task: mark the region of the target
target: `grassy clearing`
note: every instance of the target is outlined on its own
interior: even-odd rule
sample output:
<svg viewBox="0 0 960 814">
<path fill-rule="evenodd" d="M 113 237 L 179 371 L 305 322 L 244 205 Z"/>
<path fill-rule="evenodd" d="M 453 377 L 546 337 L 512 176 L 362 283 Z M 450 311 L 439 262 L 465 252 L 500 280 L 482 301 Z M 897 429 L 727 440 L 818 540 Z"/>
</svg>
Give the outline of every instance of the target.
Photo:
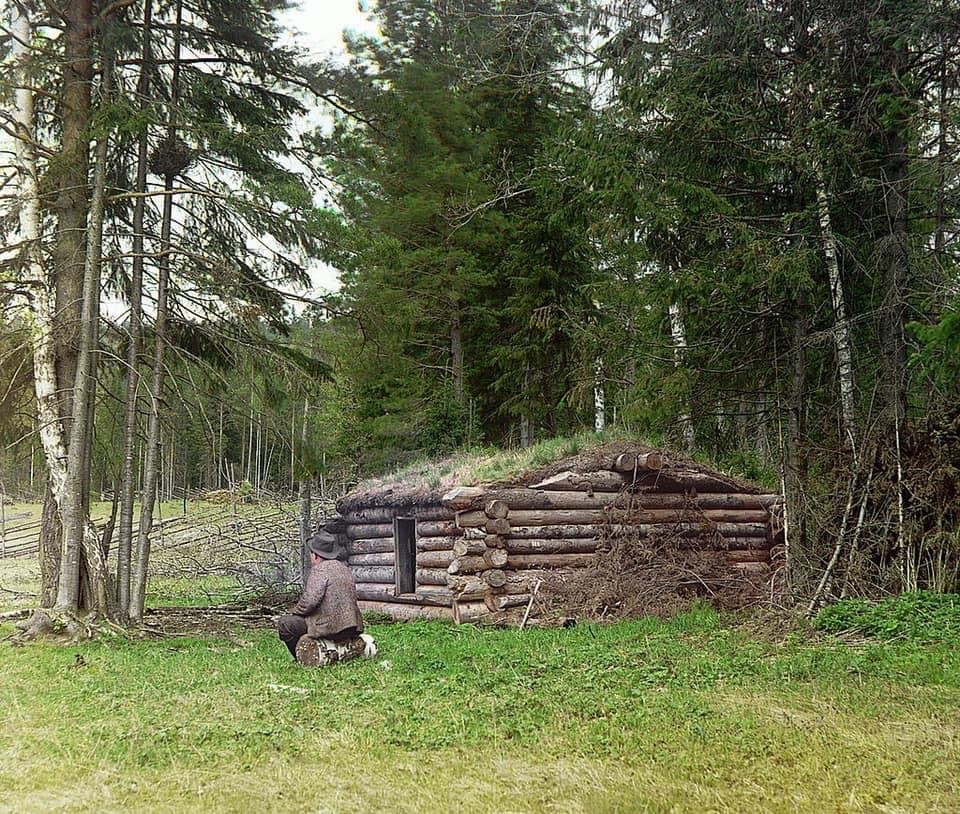
<svg viewBox="0 0 960 814">
<path fill-rule="evenodd" d="M 854 811 L 946 812 L 960 810 L 960 651 L 956 640 L 843 643 L 840 639 L 793 636 L 772 641 L 727 626 L 710 610 L 697 610 L 667 623 L 653 620 L 555 630 L 485 630 L 434 623 L 372 626 L 382 650 L 378 660 L 311 672 L 292 665 L 272 631 L 236 632 L 228 639 L 102 640 L 73 645 L 0 646 L 0 811 L 205 811 L 419 812 Z"/>
</svg>

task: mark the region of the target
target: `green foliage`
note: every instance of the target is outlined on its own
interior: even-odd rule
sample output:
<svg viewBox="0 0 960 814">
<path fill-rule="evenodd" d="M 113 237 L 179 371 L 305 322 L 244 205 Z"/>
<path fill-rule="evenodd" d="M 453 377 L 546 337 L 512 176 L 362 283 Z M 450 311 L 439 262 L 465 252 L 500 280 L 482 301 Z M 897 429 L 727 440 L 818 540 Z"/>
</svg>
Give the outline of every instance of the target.
<svg viewBox="0 0 960 814">
<path fill-rule="evenodd" d="M 425 412 L 418 434 L 419 444 L 428 456 L 435 457 L 447 454 L 458 449 L 475 447 L 480 436 L 477 417 L 471 406 L 458 403 L 452 393 L 442 393 L 433 401 Z"/>
<path fill-rule="evenodd" d="M 937 322 L 929 325 L 911 323 L 909 327 L 921 343 L 920 347 L 913 357 L 912 362 L 935 386 L 941 394 L 947 397 L 956 396 L 958 384 L 960 380 L 960 301 L 954 301 Z"/>
<path fill-rule="evenodd" d="M 960 595 L 928 592 L 919 592 L 905 594 L 876 601 L 854 599 L 840 601 L 821 610 L 814 619 L 815 628 L 829 632 L 851 632 L 885 640 L 894 639 L 907 639 L 942 642 L 954 641 L 960 638 Z"/>
<path fill-rule="evenodd" d="M 389 0 L 376 8 L 383 38 L 352 43 L 354 61 L 347 67 L 327 66 L 319 77 L 356 116 L 340 116 L 331 135 L 317 134 L 318 149 L 329 155 L 328 173 L 338 179 L 337 204 L 344 217 L 337 234 L 347 245 L 342 303 L 358 322 L 364 341 L 344 367 L 356 395 L 362 434 L 389 459 L 425 450 L 443 451 L 469 441 L 502 441 L 515 435 L 518 420 L 527 420 L 537 434 L 550 434 L 579 425 L 568 399 L 580 372 L 577 338 L 583 316 L 591 310 L 584 284 L 595 272 L 588 259 L 586 213 L 566 205 L 545 167 L 549 148 L 563 125 L 585 110 L 584 100 L 552 72 L 570 47 L 570 3 L 547 3 L 530 15 L 523 4 L 475 2 L 436 7 L 418 0 Z M 454 404 L 446 393 L 463 391 Z"/>
</svg>

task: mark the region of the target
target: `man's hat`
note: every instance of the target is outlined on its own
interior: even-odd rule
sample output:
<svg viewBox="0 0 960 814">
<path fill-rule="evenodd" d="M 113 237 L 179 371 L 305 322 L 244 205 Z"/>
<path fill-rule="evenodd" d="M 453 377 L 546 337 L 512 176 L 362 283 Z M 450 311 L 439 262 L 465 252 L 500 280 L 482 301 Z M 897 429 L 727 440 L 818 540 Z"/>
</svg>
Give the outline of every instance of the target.
<svg viewBox="0 0 960 814">
<path fill-rule="evenodd" d="M 325 530 L 322 529 L 317 532 L 309 539 L 308 544 L 309 550 L 313 553 L 325 559 L 336 559 L 342 556 L 344 552 L 344 548 L 340 544 L 336 536 Z"/>
</svg>

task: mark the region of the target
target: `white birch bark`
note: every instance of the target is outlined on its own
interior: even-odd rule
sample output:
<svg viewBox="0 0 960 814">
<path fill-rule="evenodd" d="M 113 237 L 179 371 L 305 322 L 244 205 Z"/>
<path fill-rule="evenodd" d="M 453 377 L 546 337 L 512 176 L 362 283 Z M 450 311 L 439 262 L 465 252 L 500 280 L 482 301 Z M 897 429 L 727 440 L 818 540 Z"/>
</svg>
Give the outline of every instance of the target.
<svg viewBox="0 0 960 814">
<path fill-rule="evenodd" d="M 18 222 L 22 248 L 21 256 L 24 276 L 31 282 L 29 312 L 34 368 L 34 383 L 40 439 L 46 462 L 49 486 L 57 504 L 61 505 L 66 477 L 66 446 L 62 424 L 59 416 L 52 320 L 54 298 L 53 281 L 49 280 L 42 266 L 40 250 L 41 232 L 40 206 L 37 173 L 33 96 L 28 69 L 32 28 L 29 15 L 23 5 L 16 3 L 13 10 L 11 54 L 16 80 L 14 123 L 16 135 L 14 146 L 14 165 L 17 173 L 18 205 Z"/>
<path fill-rule="evenodd" d="M 595 363 L 594 378 L 594 414 L 595 422 L 594 426 L 595 432 L 600 433 L 604 431 L 605 427 L 605 391 L 603 383 L 603 358 L 598 356 Z"/>
<path fill-rule="evenodd" d="M 685 361 L 687 346 L 687 342 L 684 325 L 679 305 L 675 303 L 670 305 L 668 309 L 670 321 L 671 334 L 674 345 L 674 365 L 676 369 L 681 369 Z M 695 436 L 692 418 L 688 412 L 684 412 L 678 417 L 687 450 L 693 450 L 695 445 Z"/>
<path fill-rule="evenodd" d="M 855 419 L 855 395 L 851 340 L 849 324 L 845 309 L 842 282 L 837 256 L 835 236 L 833 232 L 825 181 L 820 160 L 814 160 L 818 218 L 828 274 L 834 319 L 833 335 L 838 359 L 839 389 L 844 437 L 855 457 L 858 449 Z"/>
</svg>

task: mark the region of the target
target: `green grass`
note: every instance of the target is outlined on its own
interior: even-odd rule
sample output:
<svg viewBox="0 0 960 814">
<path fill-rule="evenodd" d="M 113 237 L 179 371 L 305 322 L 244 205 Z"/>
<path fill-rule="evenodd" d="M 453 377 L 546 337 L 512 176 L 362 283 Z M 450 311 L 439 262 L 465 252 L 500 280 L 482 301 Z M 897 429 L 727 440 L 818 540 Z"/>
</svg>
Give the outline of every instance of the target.
<svg viewBox="0 0 960 814">
<path fill-rule="evenodd" d="M 729 626 L 710 610 L 699 609 L 668 622 L 649 620 L 548 630 L 491 630 L 432 623 L 372 626 L 382 651 L 377 659 L 324 670 L 298 669 L 270 630 L 234 633 L 229 639 L 99 640 L 66 646 L 47 643 L 0 647 L 0 811 L 73 811 L 550 812 L 851 811 L 944 812 L 960 810 L 960 648 L 956 639 L 923 643 L 908 639 L 847 644 L 830 636 L 766 639 Z"/>
</svg>

